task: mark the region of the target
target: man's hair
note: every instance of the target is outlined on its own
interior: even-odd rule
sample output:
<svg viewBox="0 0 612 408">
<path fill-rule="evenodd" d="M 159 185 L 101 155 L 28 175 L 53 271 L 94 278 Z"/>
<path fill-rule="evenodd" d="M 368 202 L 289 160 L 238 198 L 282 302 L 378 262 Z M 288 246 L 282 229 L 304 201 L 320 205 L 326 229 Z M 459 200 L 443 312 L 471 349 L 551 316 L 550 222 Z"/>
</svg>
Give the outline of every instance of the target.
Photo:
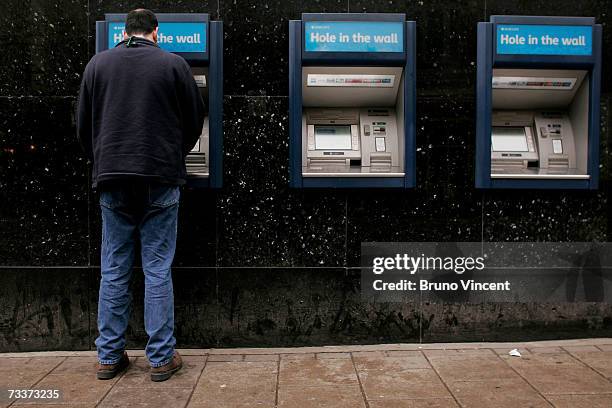
<svg viewBox="0 0 612 408">
<path fill-rule="evenodd" d="M 128 36 L 139 34 L 147 35 L 153 32 L 158 26 L 158 21 L 154 13 L 147 9 L 137 9 L 129 12 L 126 18 L 125 26 L 125 30 Z"/>
</svg>

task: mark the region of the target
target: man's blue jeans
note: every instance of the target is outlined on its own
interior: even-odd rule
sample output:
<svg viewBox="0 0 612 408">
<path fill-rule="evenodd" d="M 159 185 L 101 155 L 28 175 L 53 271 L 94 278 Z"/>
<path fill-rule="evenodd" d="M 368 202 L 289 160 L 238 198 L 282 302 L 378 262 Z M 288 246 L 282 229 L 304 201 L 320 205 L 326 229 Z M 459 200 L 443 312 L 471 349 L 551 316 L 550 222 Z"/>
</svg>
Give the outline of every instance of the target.
<svg viewBox="0 0 612 408">
<path fill-rule="evenodd" d="M 96 341 L 99 362 L 103 364 L 114 364 L 119 361 L 126 346 L 125 334 L 131 308 L 132 295 L 129 286 L 135 257 L 136 243 L 140 240 L 142 264 L 145 278 L 145 288 L 144 323 L 149 339 L 145 350 L 151 367 L 163 366 L 172 360 L 176 341 L 174 335 L 174 304 L 171 268 L 176 246 L 178 207 L 180 195 L 179 187 L 160 184 L 126 183 L 105 187 L 99 196 L 102 215 L 101 279 L 99 294 L 98 321 L 99 336 Z"/>
</svg>

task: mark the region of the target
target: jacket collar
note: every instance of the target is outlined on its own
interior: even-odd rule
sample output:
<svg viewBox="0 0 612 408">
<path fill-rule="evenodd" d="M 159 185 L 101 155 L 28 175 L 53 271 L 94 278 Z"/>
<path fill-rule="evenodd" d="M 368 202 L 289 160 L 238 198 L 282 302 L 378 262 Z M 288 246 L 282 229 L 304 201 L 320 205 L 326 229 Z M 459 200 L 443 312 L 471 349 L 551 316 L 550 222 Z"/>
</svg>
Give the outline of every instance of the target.
<svg viewBox="0 0 612 408">
<path fill-rule="evenodd" d="M 130 38 L 123 40 L 116 45 L 115 47 L 127 47 L 129 42 L 129 46 L 131 47 L 146 46 L 150 46 L 159 47 L 156 43 L 145 38 L 137 36 L 131 36 Z"/>
</svg>

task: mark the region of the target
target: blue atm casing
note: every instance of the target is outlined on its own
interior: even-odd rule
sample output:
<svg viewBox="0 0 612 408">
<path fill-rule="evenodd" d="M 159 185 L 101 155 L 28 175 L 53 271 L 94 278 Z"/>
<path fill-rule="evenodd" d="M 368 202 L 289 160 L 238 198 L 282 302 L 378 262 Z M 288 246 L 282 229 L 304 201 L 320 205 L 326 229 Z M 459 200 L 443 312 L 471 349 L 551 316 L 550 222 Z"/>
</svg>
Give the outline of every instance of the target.
<svg viewBox="0 0 612 408">
<path fill-rule="evenodd" d="M 479 189 L 597 189 L 599 176 L 600 93 L 602 62 L 601 48 L 602 44 L 602 27 L 591 17 L 491 16 L 490 22 L 478 22 L 477 43 L 477 81 L 476 142 L 475 185 Z M 589 179 L 513 179 L 509 178 L 499 179 L 491 178 L 491 153 L 493 68 L 512 69 L 535 69 L 584 70 L 588 72 L 589 84 L 589 93 L 587 171 Z M 505 50 L 502 54 L 498 49 L 497 29 L 499 25 L 582 27 L 592 28 L 591 54 L 587 55 L 569 52 L 560 52 L 551 54 L 523 52 L 512 53 Z"/>
<path fill-rule="evenodd" d="M 208 67 L 208 97 L 209 141 L 208 160 L 209 176 L 205 178 L 201 177 L 195 178 L 188 177 L 187 184 L 193 187 L 203 187 L 218 188 L 222 187 L 223 175 L 223 125 L 222 121 L 223 115 L 223 23 L 219 21 L 209 21 L 209 14 L 201 13 L 180 14 L 168 13 L 157 13 L 157 18 L 160 25 L 167 23 L 177 23 L 176 27 L 180 29 L 180 24 L 204 23 L 203 34 L 205 38 L 204 44 L 200 47 L 185 52 L 171 51 L 184 58 L 191 67 Z M 111 14 L 105 14 L 105 21 L 96 21 L 96 53 L 112 48 L 115 44 L 109 44 L 112 24 L 125 22 L 126 14 Z"/>
<path fill-rule="evenodd" d="M 416 139 L 415 134 L 416 124 L 416 86 L 415 82 L 416 70 L 416 22 L 406 20 L 405 14 L 302 13 L 302 20 L 293 20 L 289 22 L 289 110 L 290 186 L 294 188 L 410 188 L 415 186 L 416 158 Z M 404 177 L 302 177 L 302 114 L 303 110 L 302 81 L 302 68 L 307 66 L 384 67 L 402 67 L 404 71 L 403 92 L 404 138 Z M 341 22 L 400 22 L 403 26 L 403 50 L 399 52 L 339 52 L 329 51 L 323 52 L 307 51 L 305 45 L 305 23 L 314 21 Z"/>
</svg>

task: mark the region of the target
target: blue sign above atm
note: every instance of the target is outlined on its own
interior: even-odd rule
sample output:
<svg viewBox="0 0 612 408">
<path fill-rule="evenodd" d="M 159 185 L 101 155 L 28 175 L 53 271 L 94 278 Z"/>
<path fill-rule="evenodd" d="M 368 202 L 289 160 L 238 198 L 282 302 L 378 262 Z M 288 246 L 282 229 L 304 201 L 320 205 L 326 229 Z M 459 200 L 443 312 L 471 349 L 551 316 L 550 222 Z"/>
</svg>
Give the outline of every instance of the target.
<svg viewBox="0 0 612 408">
<path fill-rule="evenodd" d="M 497 54 L 524 55 L 559 55 L 592 56 L 592 42 L 593 30 L 592 26 L 546 25 L 512 24 L 497 24 L 496 43 Z"/>
<path fill-rule="evenodd" d="M 159 22 L 158 45 L 163 49 L 170 52 L 183 53 L 201 53 L 206 52 L 206 42 L 207 24 L 204 22 Z M 108 28 L 108 45 L 110 49 L 123 40 L 123 35 L 126 25 L 122 22 L 110 22 Z"/>
<path fill-rule="evenodd" d="M 304 39 L 305 45 L 304 50 L 308 52 L 365 52 L 369 53 L 384 52 L 394 52 L 399 53 L 404 52 L 404 24 L 400 22 L 369 22 L 353 21 L 349 22 L 343 21 L 306 21 L 304 28 Z"/>
</svg>

